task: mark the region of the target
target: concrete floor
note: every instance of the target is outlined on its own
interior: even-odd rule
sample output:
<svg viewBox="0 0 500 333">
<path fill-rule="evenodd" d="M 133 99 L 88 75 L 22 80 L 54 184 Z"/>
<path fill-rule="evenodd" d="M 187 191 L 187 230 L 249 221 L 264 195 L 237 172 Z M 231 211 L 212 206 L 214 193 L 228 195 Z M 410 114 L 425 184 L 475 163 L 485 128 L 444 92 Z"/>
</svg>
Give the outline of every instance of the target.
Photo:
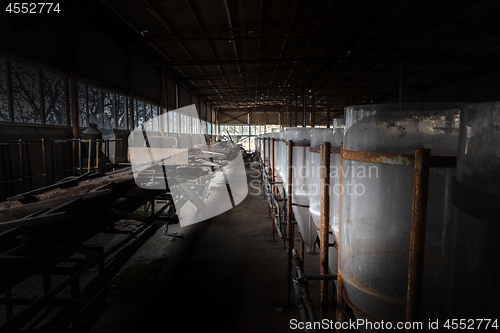
<svg viewBox="0 0 500 333">
<path fill-rule="evenodd" d="M 300 320 L 299 312 L 293 303 L 287 304 L 286 285 L 286 251 L 280 239 L 272 240 L 271 220 L 268 215 L 268 206 L 262 195 L 255 195 L 257 189 L 250 189 L 248 197 L 236 207 L 217 217 L 187 227 L 171 226 L 168 231 L 184 238 L 168 237 L 160 231 L 148 241 L 114 280 L 110 284 L 107 307 L 92 330 L 91 333 L 112 332 L 283 332 L 290 331 L 290 319 Z M 319 250 L 315 253 L 305 255 L 305 271 L 309 274 L 319 274 Z M 311 281 L 311 294 L 315 303 L 315 311 L 319 318 L 319 281 Z M 247 169 L 248 182 L 254 179 L 249 177 L 259 175 L 257 170 Z M 295 245 L 299 246 L 300 238 L 296 236 Z M 294 301 L 293 290 L 290 299 Z"/>
</svg>

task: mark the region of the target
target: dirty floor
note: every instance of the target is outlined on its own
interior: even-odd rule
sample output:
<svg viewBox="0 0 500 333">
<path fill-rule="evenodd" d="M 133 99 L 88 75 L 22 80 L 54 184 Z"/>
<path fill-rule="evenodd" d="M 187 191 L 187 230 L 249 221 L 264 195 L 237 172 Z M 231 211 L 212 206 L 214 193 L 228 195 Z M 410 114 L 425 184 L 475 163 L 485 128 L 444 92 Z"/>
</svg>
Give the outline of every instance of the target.
<svg viewBox="0 0 500 333">
<path fill-rule="evenodd" d="M 149 240 L 110 284 L 107 306 L 92 330 L 91 333 L 165 332 L 289 332 L 291 319 L 300 320 L 299 312 L 293 303 L 294 299 L 293 289 L 290 299 L 292 303 L 287 303 L 286 284 L 286 250 L 278 237 L 273 242 L 271 224 L 266 201 L 262 195 L 258 195 L 259 172 L 255 169 L 247 168 L 247 180 L 252 183 L 247 198 L 236 207 L 217 217 L 183 228 L 177 225 L 170 226 L 168 233 L 178 237 L 166 236 L 161 230 Z M 316 253 L 305 254 L 305 274 L 319 274 L 319 251 L 316 247 Z M 315 305 L 315 312 L 319 318 L 319 281 L 311 281 L 311 292 Z M 300 239 L 297 235 L 294 243 L 299 247 Z"/>
</svg>

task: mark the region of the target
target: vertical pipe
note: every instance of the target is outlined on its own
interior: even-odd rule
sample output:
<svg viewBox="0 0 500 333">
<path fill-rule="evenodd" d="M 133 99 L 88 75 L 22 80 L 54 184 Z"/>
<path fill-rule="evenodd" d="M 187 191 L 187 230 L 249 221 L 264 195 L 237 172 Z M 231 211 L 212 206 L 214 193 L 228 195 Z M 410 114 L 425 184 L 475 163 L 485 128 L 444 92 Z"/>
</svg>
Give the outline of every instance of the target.
<svg viewBox="0 0 500 333">
<path fill-rule="evenodd" d="M 324 275 L 328 274 L 328 262 L 329 240 L 329 231 L 330 201 L 329 193 L 330 183 L 329 171 L 330 169 L 330 142 L 326 142 L 321 146 L 320 153 L 321 151 L 320 186 L 320 232 L 320 242 L 321 246 L 320 251 L 320 274 Z M 322 319 L 326 319 L 328 316 L 328 280 L 321 280 L 321 313 Z"/>
<path fill-rule="evenodd" d="M 100 145 L 100 141 L 98 140 L 96 140 L 96 172 L 100 172 L 99 157 Z"/>
<path fill-rule="evenodd" d="M 82 175 L 83 161 L 82 146 L 82 142 L 81 138 L 78 139 L 79 155 L 79 173 L 80 177 Z"/>
<path fill-rule="evenodd" d="M 217 115 L 218 123 L 218 139 L 220 140 L 221 135 L 220 130 L 220 113 L 221 113 L 219 109 L 217 112 L 218 117 Z"/>
<path fill-rule="evenodd" d="M 328 68 L 327 77 L 327 112 L 326 127 L 329 128 L 330 128 L 330 122 L 331 102 L 331 72 L 330 68 Z"/>
<path fill-rule="evenodd" d="M 271 138 L 268 137 L 267 140 L 267 147 L 268 145 L 267 152 L 267 161 L 268 175 L 268 179 L 270 174 L 271 176 L 271 166 L 270 162 L 271 162 L 270 156 Z"/>
<path fill-rule="evenodd" d="M 249 131 L 248 134 L 248 150 L 250 153 L 251 143 L 251 125 L 252 127 L 251 111 L 249 111 L 248 120 Z"/>
<path fill-rule="evenodd" d="M 307 66 L 305 60 L 304 63 L 304 74 L 303 93 L 303 122 L 302 127 L 306 128 L 306 122 L 307 108 L 307 96 L 306 92 L 307 88 L 306 86 L 307 72 Z"/>
<path fill-rule="evenodd" d="M 275 138 L 271 138 L 271 146 L 270 155 L 271 159 L 270 163 L 271 167 L 271 180 L 274 184 L 275 181 L 275 177 L 274 173 L 275 167 L 275 148 L 274 150 L 275 144 Z M 274 194 L 274 185 L 273 183 L 271 187 L 273 189 L 272 191 Z"/>
<path fill-rule="evenodd" d="M 270 146 L 270 153 L 269 157 L 270 159 L 268 163 L 270 164 L 270 169 L 271 183 L 272 181 L 271 188 L 271 197 L 275 192 L 275 183 L 274 185 L 275 179 L 274 170 L 275 164 L 274 166 L 275 158 L 275 151 L 274 147 L 275 143 L 275 138 L 270 138 L 271 145 Z M 274 212 L 271 206 L 272 221 L 273 235 L 273 239 L 274 241 L 275 233 L 275 225 Z"/>
<path fill-rule="evenodd" d="M 430 149 L 415 149 L 415 155 L 414 178 L 413 189 L 412 214 L 409 262 L 406 313 L 406 322 L 414 322 L 420 320 L 420 314 L 422 290 L 422 283 L 424 263 L 425 241 L 426 220 L 428 192 Z M 406 333 L 414 332 L 414 329 L 405 329 Z"/>
<path fill-rule="evenodd" d="M 344 287 L 342 278 L 339 270 L 340 264 L 340 253 L 341 249 L 340 242 L 341 210 L 341 201 L 343 189 L 342 184 L 342 159 L 343 143 L 341 143 L 340 150 L 340 166 L 339 177 L 340 191 L 339 198 L 339 215 L 338 238 L 338 243 L 337 280 L 337 297 L 336 314 L 336 318 L 337 322 L 342 323 L 345 321 L 345 301 L 343 295 Z M 341 325 L 336 330 L 337 333 L 343 332 Z"/>
<path fill-rule="evenodd" d="M 288 190 L 287 197 L 287 289 L 288 303 L 290 299 L 290 294 L 292 278 L 291 270 L 292 256 L 292 250 L 294 246 L 294 240 L 292 220 L 293 211 L 292 210 L 292 192 L 293 170 L 292 158 L 293 156 L 293 141 L 289 139 L 288 144 L 288 172 L 287 174 L 288 178 L 288 182 L 287 186 Z"/>
<path fill-rule="evenodd" d="M 91 164 L 91 157 L 92 159 L 91 151 L 92 143 L 92 139 L 89 139 L 88 141 L 89 145 L 88 156 L 87 166 L 88 164 L 87 171 L 88 172 L 90 172 Z"/>
</svg>

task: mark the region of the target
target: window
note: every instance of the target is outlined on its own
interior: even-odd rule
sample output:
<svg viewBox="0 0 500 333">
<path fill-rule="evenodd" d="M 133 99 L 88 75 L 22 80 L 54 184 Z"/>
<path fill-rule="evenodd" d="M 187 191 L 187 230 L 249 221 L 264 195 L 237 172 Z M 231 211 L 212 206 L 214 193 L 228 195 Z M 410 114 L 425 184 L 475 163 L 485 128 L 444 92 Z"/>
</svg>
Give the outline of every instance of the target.
<svg viewBox="0 0 500 333">
<path fill-rule="evenodd" d="M 110 122 L 111 127 L 115 129 L 115 114 L 114 116 L 115 110 L 115 94 L 111 92 L 105 91 L 103 93 L 103 109 L 104 117 L 107 117 Z"/>
<path fill-rule="evenodd" d="M 169 117 L 168 124 L 169 125 L 168 130 L 169 134 L 174 134 L 179 132 L 178 114 L 174 111 L 169 111 L 168 114 L 168 119 Z"/>
<path fill-rule="evenodd" d="M 207 127 L 207 122 L 202 120 L 201 123 L 201 132 L 199 133 L 203 134 L 207 134 L 207 130 L 206 125 Z"/>
<path fill-rule="evenodd" d="M 126 97 L 122 95 L 116 94 L 115 105 L 115 109 L 117 121 L 117 125 L 116 128 L 121 129 L 127 129 L 128 122 L 127 113 L 126 101 Z"/>
<path fill-rule="evenodd" d="M 144 122 L 145 130 L 151 130 L 153 129 L 152 124 L 152 111 L 151 104 L 146 103 L 145 106 L 144 111 L 145 109 L 145 115 Z"/>
<path fill-rule="evenodd" d="M 87 127 L 87 87 L 86 85 L 82 83 L 78 83 L 78 109 L 80 121 L 80 127 Z"/>
<path fill-rule="evenodd" d="M 63 126 L 67 125 L 66 100 L 65 98 L 66 94 L 65 79 L 59 75 L 51 73 L 46 71 L 42 71 L 43 87 L 45 118 L 45 123 L 49 125 L 59 125 Z"/>
<path fill-rule="evenodd" d="M 169 132 L 169 118 L 166 109 L 163 109 L 162 112 L 163 117 L 160 119 L 163 119 L 163 131 L 165 132 Z"/>
<path fill-rule="evenodd" d="M 153 131 L 159 131 L 159 125 L 158 112 L 158 108 L 156 105 L 152 105 L 151 107 L 152 111 L 152 125 Z"/>
<path fill-rule="evenodd" d="M 9 106 L 8 97 L 7 76 L 7 70 L 6 66 L 5 59 L 0 57 L 0 121 L 10 121 Z"/>
<path fill-rule="evenodd" d="M 139 127 L 143 128 L 144 124 L 144 102 L 140 101 L 136 101 L 137 104 L 136 105 L 136 126 Z"/>
<path fill-rule="evenodd" d="M 100 88 L 93 87 L 89 85 L 88 88 L 88 101 L 87 99 L 88 105 L 89 123 L 94 123 L 99 124 L 103 123 L 102 114 L 102 109 L 101 96 L 102 92 Z"/>
<path fill-rule="evenodd" d="M 190 130 L 191 120 L 189 116 L 185 115 L 181 115 L 181 133 L 184 134 L 190 134 Z"/>
<path fill-rule="evenodd" d="M 198 118 L 191 118 L 192 124 L 192 134 L 200 134 L 200 124 Z"/>
<path fill-rule="evenodd" d="M 40 104 L 40 83 L 39 70 L 31 66 L 20 63 L 15 61 L 11 61 L 11 71 L 12 89 L 13 101 L 14 121 L 22 123 L 27 123 L 42 124 L 42 118 Z"/>
</svg>

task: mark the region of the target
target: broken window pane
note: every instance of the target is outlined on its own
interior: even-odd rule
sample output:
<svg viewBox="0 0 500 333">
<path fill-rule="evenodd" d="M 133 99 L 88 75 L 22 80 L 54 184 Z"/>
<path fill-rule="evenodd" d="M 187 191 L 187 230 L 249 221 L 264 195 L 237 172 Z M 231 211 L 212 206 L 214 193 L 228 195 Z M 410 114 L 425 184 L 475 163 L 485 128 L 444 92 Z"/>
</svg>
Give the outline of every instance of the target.
<svg viewBox="0 0 500 333">
<path fill-rule="evenodd" d="M 78 83 L 78 108 L 80 123 L 80 127 L 87 127 L 87 100 L 86 85 L 82 83 Z"/>
<path fill-rule="evenodd" d="M 45 115 L 45 123 L 48 125 L 58 125 L 63 126 L 67 125 L 66 99 L 65 80 L 62 76 L 45 71 L 42 72 Z"/>
<path fill-rule="evenodd" d="M 116 94 L 116 101 L 115 108 L 117 120 L 117 128 L 120 129 L 127 129 L 127 125 L 128 123 L 127 119 L 126 104 L 126 97 L 121 95 Z"/>
<path fill-rule="evenodd" d="M 105 116 L 107 116 L 110 121 L 112 128 L 115 128 L 114 113 L 114 93 L 110 92 L 104 91 L 104 96 L 103 103 L 104 101 L 103 112 Z"/>
<path fill-rule="evenodd" d="M 40 106 L 40 89 L 39 70 L 31 66 L 20 63 L 15 61 L 11 61 L 11 75 L 12 87 L 13 101 L 14 121 L 22 123 L 31 123 L 40 124 L 42 123 Z"/>
<path fill-rule="evenodd" d="M 0 57 L 0 121 L 9 121 L 10 119 L 9 111 L 8 96 L 7 79 L 6 66 L 5 59 Z"/>
</svg>

